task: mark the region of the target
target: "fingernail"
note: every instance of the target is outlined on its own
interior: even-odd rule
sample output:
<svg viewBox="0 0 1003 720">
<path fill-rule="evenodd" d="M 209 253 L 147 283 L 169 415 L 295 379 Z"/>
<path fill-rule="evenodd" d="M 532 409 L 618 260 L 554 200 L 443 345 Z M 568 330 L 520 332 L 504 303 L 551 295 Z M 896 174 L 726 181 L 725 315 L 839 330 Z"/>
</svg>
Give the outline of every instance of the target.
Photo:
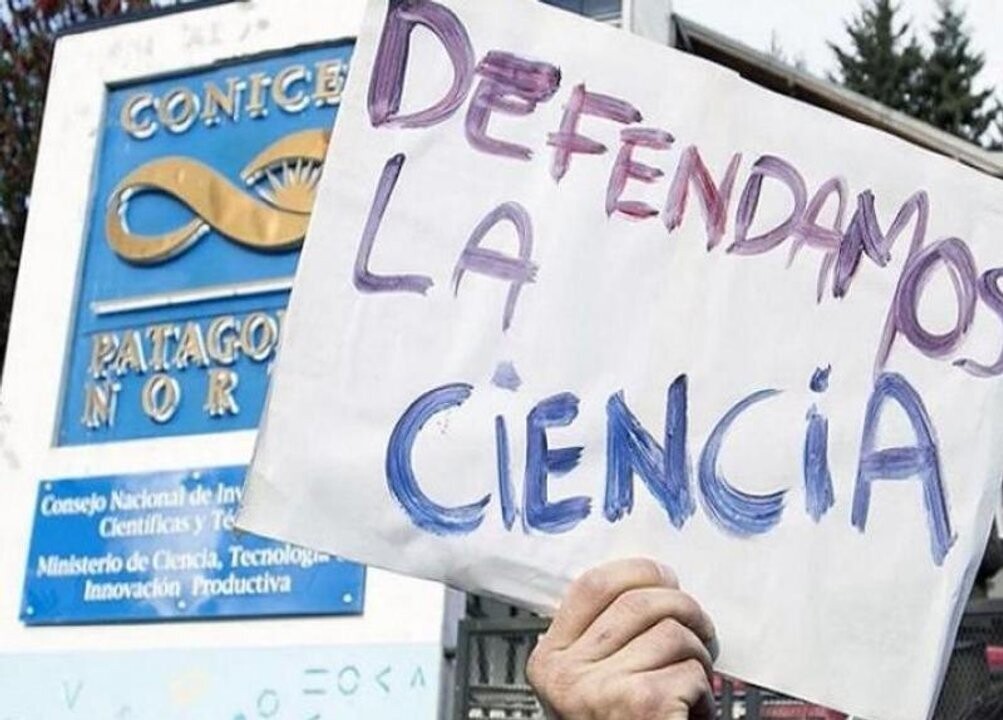
<svg viewBox="0 0 1003 720">
<path fill-rule="evenodd" d="M 720 649 L 718 641 L 715 636 L 705 643 L 706 647 L 711 656 L 712 661 L 716 662 L 718 658 L 720 653 Z"/>
</svg>

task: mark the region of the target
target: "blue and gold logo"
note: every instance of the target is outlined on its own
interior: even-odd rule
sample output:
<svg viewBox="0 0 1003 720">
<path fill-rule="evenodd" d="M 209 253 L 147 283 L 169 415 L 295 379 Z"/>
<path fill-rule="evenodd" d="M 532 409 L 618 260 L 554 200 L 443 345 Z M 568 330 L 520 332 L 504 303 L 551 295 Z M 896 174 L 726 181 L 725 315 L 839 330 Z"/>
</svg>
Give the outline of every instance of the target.
<svg viewBox="0 0 1003 720">
<path fill-rule="evenodd" d="M 254 186 L 261 178 L 268 177 L 268 187 L 261 191 L 262 199 L 255 199 L 209 166 L 192 158 L 173 156 L 149 162 L 131 172 L 113 192 L 108 204 L 105 226 L 107 241 L 122 259 L 137 264 L 157 264 L 168 261 L 181 254 L 210 230 L 247 248 L 277 252 L 297 249 L 302 242 L 313 201 L 315 188 L 329 135 L 326 131 L 316 129 L 297 132 L 283 138 L 264 150 L 240 173 L 247 186 Z M 154 235 L 132 233 L 125 222 L 129 198 L 144 191 L 158 191 L 181 202 L 195 214 L 194 218 L 173 230 Z"/>
<path fill-rule="evenodd" d="M 281 340 L 283 315 L 348 68 L 352 44 L 339 44 L 298 50 L 170 78 L 109 88 L 81 275 L 58 443 L 73 444 L 253 428 L 258 424 L 270 367 Z"/>
</svg>

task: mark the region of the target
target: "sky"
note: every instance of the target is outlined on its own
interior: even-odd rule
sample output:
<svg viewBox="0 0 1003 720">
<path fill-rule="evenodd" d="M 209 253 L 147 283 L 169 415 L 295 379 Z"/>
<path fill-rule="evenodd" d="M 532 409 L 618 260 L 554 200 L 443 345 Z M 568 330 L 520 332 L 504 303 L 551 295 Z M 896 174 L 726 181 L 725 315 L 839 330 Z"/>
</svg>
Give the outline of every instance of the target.
<svg viewBox="0 0 1003 720">
<path fill-rule="evenodd" d="M 741 41 L 758 50 L 768 51 L 771 45 L 771 34 L 775 32 L 778 43 L 791 58 L 803 57 L 810 71 L 822 76 L 835 69 L 834 55 L 825 41 L 832 40 L 845 47 L 849 44 L 843 23 L 858 13 L 861 0 L 673 0 L 673 11 Z M 966 10 L 968 27 L 972 35 L 974 48 L 986 55 L 986 65 L 980 78 L 984 84 L 997 86 L 1003 99 L 1003 3 L 999 0 L 970 0 L 957 3 L 958 7 Z M 910 21 L 922 41 L 934 24 L 936 16 L 936 0 L 898 0 L 900 7 L 899 18 Z"/>
</svg>

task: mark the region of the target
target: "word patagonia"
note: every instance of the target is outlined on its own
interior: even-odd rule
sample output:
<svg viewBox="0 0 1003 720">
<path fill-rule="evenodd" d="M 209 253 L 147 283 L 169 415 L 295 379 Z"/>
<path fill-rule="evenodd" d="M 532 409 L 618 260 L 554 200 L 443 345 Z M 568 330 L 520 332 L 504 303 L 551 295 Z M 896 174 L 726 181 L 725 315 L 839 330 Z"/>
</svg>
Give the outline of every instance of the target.
<svg viewBox="0 0 1003 720">
<path fill-rule="evenodd" d="M 113 426 L 122 388 L 121 379 L 128 376 L 144 377 L 139 400 L 144 414 L 157 423 L 166 423 L 174 417 L 182 401 L 181 385 L 170 373 L 205 370 L 206 381 L 202 407 L 211 418 L 238 414 L 240 410 L 236 395 L 240 377 L 233 368 L 243 357 L 256 364 L 268 363 L 273 359 L 280 343 L 284 311 L 254 312 L 242 317 L 226 315 L 180 323 L 159 323 L 143 328 L 97 333 L 92 336 L 90 358 L 82 423 L 92 429 Z"/>
<path fill-rule="evenodd" d="M 902 375 L 886 372 L 877 378 L 864 415 L 861 448 L 852 502 L 851 524 L 863 533 L 868 520 L 873 483 L 914 478 L 922 485 L 924 510 L 929 530 L 931 556 L 939 567 L 955 540 L 946 503 L 935 430 L 920 396 Z M 609 523 L 619 522 L 634 509 L 634 476 L 639 478 L 675 528 L 682 530 L 696 508 L 688 451 L 688 380 L 681 374 L 667 391 L 665 425 L 661 443 L 632 413 L 622 392 L 611 394 L 606 405 L 606 475 L 602 514 Z M 592 513 L 591 498 L 580 496 L 551 501 L 548 496 L 548 477 L 570 473 L 580 462 L 583 447 L 550 448 L 547 429 L 571 425 L 578 415 L 579 398 L 566 392 L 537 402 L 525 418 L 526 452 L 521 509 L 517 504 L 509 456 L 508 423 L 501 414 L 495 418 L 498 502 L 504 527 L 511 532 L 517 516 L 521 516 L 523 532 L 567 533 Z M 417 527 L 440 536 L 472 533 L 482 524 L 492 493 L 463 506 L 442 507 L 423 492 L 411 460 L 412 448 L 424 425 L 435 416 L 467 401 L 474 388 L 459 382 L 433 389 L 415 400 L 400 417 L 389 438 L 385 466 L 389 492 Z M 768 388 L 750 394 L 728 409 L 708 434 L 697 463 L 696 486 L 709 519 L 722 530 L 742 538 L 767 533 L 781 521 L 788 489 L 758 496 L 739 489 L 719 470 L 718 459 L 732 426 L 756 405 L 780 393 Z M 817 524 L 834 504 L 834 492 L 828 457 L 828 419 L 813 405 L 807 413 L 802 459 L 805 511 Z M 897 406 L 909 421 L 915 440 L 914 446 L 877 449 L 879 419 L 887 406 Z M 827 392 L 829 369 L 815 371 L 810 387 L 817 393 Z"/>
<path fill-rule="evenodd" d="M 285 113 L 295 114 L 304 111 L 312 103 L 318 107 L 335 105 L 340 102 L 348 68 L 346 63 L 339 59 L 317 61 L 312 67 L 302 64 L 292 64 L 273 74 L 254 72 L 244 77 L 228 77 L 223 86 L 213 82 L 204 82 L 199 92 L 181 85 L 158 96 L 148 92 L 138 92 L 128 97 L 122 107 L 119 119 L 122 127 L 134 138 L 144 140 L 153 137 L 161 127 L 174 134 L 181 134 L 189 130 L 199 120 L 207 127 L 219 126 L 224 117 L 235 123 L 245 116 L 251 119 L 267 118 L 270 103 Z"/>
</svg>

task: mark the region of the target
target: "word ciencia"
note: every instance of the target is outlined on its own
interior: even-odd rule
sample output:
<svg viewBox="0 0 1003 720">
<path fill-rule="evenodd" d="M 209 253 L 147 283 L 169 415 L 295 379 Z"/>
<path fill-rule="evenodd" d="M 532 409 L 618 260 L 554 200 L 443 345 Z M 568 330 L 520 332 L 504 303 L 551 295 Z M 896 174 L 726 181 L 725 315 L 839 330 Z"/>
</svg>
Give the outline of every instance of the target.
<svg viewBox="0 0 1003 720">
<path fill-rule="evenodd" d="M 664 427 L 658 439 L 633 413 L 622 391 L 610 395 L 605 407 L 605 487 L 601 513 L 610 524 L 619 522 L 633 510 L 637 478 L 677 530 L 682 530 L 696 509 L 695 491 L 709 519 L 724 532 L 743 538 L 768 533 L 781 521 L 790 488 L 758 495 L 741 489 L 723 474 L 718 460 L 734 426 L 757 406 L 780 394 L 772 388 L 751 393 L 726 410 L 708 432 L 693 471 L 690 461 L 688 376 L 680 375 L 667 388 Z M 490 503 L 498 507 L 504 527 L 510 532 L 521 517 L 522 531 L 551 534 L 569 532 L 593 513 L 591 496 L 550 499 L 549 478 L 570 473 L 580 464 L 583 446 L 551 447 L 548 430 L 571 425 L 579 414 L 579 398 L 568 391 L 538 401 L 525 417 L 525 459 L 520 502 L 516 493 L 509 447 L 509 422 L 502 414 L 494 417 L 496 478 L 479 478 L 482 484 L 496 484 L 497 490 L 463 505 L 443 506 L 426 493 L 411 458 L 424 427 L 437 416 L 455 410 L 470 398 L 475 389 L 467 383 L 452 383 L 425 392 L 402 412 L 387 442 L 385 469 L 388 492 L 416 527 L 437 535 L 466 535 L 480 528 Z M 863 416 L 861 445 L 851 504 L 851 524 L 861 532 L 866 531 L 874 483 L 914 481 L 921 487 L 922 511 L 915 507 L 915 518 L 926 518 L 933 562 L 940 567 L 955 541 L 945 495 L 935 429 L 919 393 L 902 375 L 886 372 L 877 377 Z M 803 490 L 805 512 L 818 524 L 836 503 L 828 452 L 829 430 L 827 417 L 813 403 L 806 416 L 799 483 Z M 910 446 L 878 447 L 879 421 L 887 408 L 897 408 L 907 420 L 911 433 Z M 817 395 L 828 391 L 829 367 L 814 372 L 809 387 Z M 911 512 L 898 506 L 898 514 Z"/>
<path fill-rule="evenodd" d="M 846 179 L 835 173 L 811 192 L 803 174 L 788 159 L 766 154 L 753 161 L 737 202 L 733 202 L 743 154 L 735 152 L 719 180 L 709 171 L 695 143 L 682 149 L 662 208 L 629 197 L 630 183 L 651 184 L 666 176 L 663 170 L 634 157 L 640 149 L 654 156 L 678 145 L 668 130 L 644 125 L 642 112 L 626 99 L 594 91 L 583 82 L 570 89 L 559 124 L 546 137 L 552 180 L 559 184 L 575 163 L 594 162 L 597 156 L 611 156 L 605 206 L 606 216 L 663 223 L 669 235 L 683 223 L 689 194 L 695 195 L 703 214 L 707 252 L 715 251 L 725 237 L 729 217 L 734 217 L 733 237 L 724 252 L 736 256 L 755 256 L 789 245 L 790 258 L 807 249 L 819 254 L 817 303 L 828 293 L 838 299 L 848 295 L 864 258 L 882 269 L 890 264 L 897 240 L 911 228 L 902 265 L 875 358 L 875 376 L 882 372 L 898 338 L 935 361 L 955 357 L 952 364 L 977 377 L 1003 375 L 1003 346 L 995 358 L 958 357 L 980 308 L 1003 322 L 1003 294 L 998 283 L 1003 267 L 980 271 L 969 245 L 962 238 L 946 237 L 927 243 L 931 199 L 922 188 L 906 199 L 883 231 L 872 190 L 860 191 L 848 223 L 844 219 L 852 200 Z M 493 114 L 524 118 L 555 97 L 563 83 L 559 66 L 493 49 L 478 60 L 466 26 L 450 8 L 431 0 L 391 0 L 371 72 L 367 107 L 371 127 L 420 132 L 441 124 L 465 106 L 464 134 L 471 149 L 507 162 L 529 162 L 535 150 L 500 137 L 488 128 Z M 510 328 L 522 287 L 537 280 L 538 267 L 533 258 L 533 226 L 530 214 L 521 203 L 509 200 L 488 211 L 459 252 L 451 273 L 453 293 L 458 293 L 465 274 L 475 273 L 510 285 L 502 316 L 503 330 Z M 417 273 L 379 274 L 370 269 L 370 259 L 382 224 L 406 165 L 408 156 L 400 152 L 387 161 L 377 182 L 374 198 L 357 250 L 352 282 L 361 293 L 399 292 L 425 294 L 436 284 L 432 277 Z M 402 109 L 412 32 L 419 27 L 431 32 L 444 51 L 453 71 L 452 85 L 433 105 L 405 114 Z M 945 333 L 928 329 L 919 316 L 929 279 L 939 270 L 949 274 L 956 308 L 954 323 Z M 759 234 L 760 197 L 766 186 L 790 198 L 791 212 L 782 222 Z M 513 226 L 518 238 L 518 251 L 510 255 L 482 245 L 489 233 L 503 222 Z M 619 128 L 619 148 L 615 154 L 579 127 L 584 117 Z M 835 206 L 830 222 L 819 220 L 826 208 Z"/>
<path fill-rule="evenodd" d="M 234 367 L 243 357 L 258 365 L 270 363 L 274 358 L 280 343 L 284 311 L 254 312 L 242 316 L 226 315 L 177 323 L 159 323 L 145 327 L 94 333 L 90 339 L 91 349 L 84 389 L 85 397 L 82 424 L 92 430 L 114 427 L 124 380 L 129 377 L 141 378 L 138 401 L 145 416 L 157 424 L 167 423 L 176 415 L 184 399 L 181 385 L 174 375 L 180 372 L 203 372 L 206 383 L 198 401 L 209 418 L 236 416 L 240 411 L 238 388 L 240 378 Z"/>
</svg>

